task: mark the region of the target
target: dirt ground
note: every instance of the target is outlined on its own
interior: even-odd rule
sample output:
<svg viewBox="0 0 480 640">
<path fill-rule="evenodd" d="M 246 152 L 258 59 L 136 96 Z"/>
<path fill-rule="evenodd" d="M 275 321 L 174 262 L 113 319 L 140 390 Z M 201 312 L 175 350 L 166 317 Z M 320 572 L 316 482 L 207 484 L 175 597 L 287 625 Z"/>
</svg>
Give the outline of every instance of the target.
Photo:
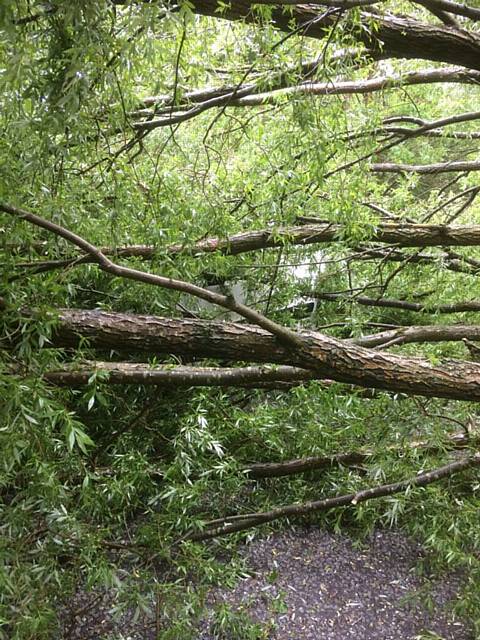
<svg viewBox="0 0 480 640">
<path fill-rule="evenodd" d="M 423 554 L 419 546 L 399 532 L 378 530 L 360 549 L 351 539 L 315 527 L 299 528 L 277 533 L 268 538 L 255 540 L 241 551 L 248 563 L 250 576 L 239 581 L 234 589 L 215 589 L 208 596 L 208 614 L 198 631 L 197 640 L 217 640 L 212 628 L 214 613 L 225 602 L 245 620 L 265 624 L 271 640 L 408 640 L 413 640 L 429 632 L 433 634 L 425 637 L 447 640 L 476 640 L 467 623 L 455 619 L 449 608 L 461 585 L 461 576 L 454 574 L 426 578 L 419 575 L 417 570 Z M 108 611 L 108 595 L 85 615 L 79 614 L 65 638 L 88 640 L 156 640 L 155 626 L 145 621 L 135 621 L 128 614 L 119 622 L 114 621 Z M 79 593 L 75 608 L 80 610 L 83 595 Z M 234 634 L 226 632 L 224 640 L 234 640 Z"/>
</svg>

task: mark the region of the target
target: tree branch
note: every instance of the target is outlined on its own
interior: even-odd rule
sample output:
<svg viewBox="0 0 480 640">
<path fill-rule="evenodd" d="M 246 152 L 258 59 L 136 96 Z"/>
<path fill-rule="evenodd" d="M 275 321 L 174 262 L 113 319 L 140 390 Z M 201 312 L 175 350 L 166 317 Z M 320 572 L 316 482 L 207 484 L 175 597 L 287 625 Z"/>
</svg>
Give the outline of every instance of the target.
<svg viewBox="0 0 480 640">
<path fill-rule="evenodd" d="M 264 91 L 265 81 L 257 85 L 252 84 L 240 86 L 222 87 L 194 91 L 185 94 L 181 103 L 175 105 L 177 111 L 172 112 L 171 96 L 148 97 L 143 101 L 147 104 L 154 106 L 154 110 L 140 111 L 136 114 L 149 119 L 134 122 L 130 125 L 136 130 L 147 131 L 189 120 L 212 108 L 223 107 L 242 107 L 263 106 L 267 104 L 275 104 L 286 96 L 309 95 L 337 95 L 366 94 L 398 87 L 437 83 L 480 83 L 480 75 L 478 71 L 457 68 L 447 69 L 430 69 L 363 80 L 318 82 L 308 81 L 292 86 L 285 86 L 286 80 L 283 74 L 279 74 L 278 80 L 274 78 L 270 84 L 271 90 Z M 157 114 L 163 105 L 166 114 L 159 118 L 152 119 L 153 115 Z M 187 107 L 192 104 L 197 105 L 178 112 L 179 107 Z M 308 74 L 313 71 L 310 63 L 307 67 Z"/>
<path fill-rule="evenodd" d="M 88 384 L 92 375 L 100 372 L 109 375 L 105 381 L 108 384 L 134 384 L 181 387 L 192 387 L 201 386 L 273 388 L 277 386 L 281 388 L 283 383 L 298 384 L 314 379 L 314 373 L 297 367 L 285 366 L 255 366 L 233 368 L 195 367 L 176 365 L 159 365 L 151 366 L 146 363 L 87 361 L 64 366 L 64 368 L 46 372 L 41 375 L 48 383 L 64 386 L 76 386 Z"/>
<path fill-rule="evenodd" d="M 417 4 L 424 6 L 429 9 L 449 13 L 466 17 L 474 21 L 480 21 L 480 9 L 472 7 L 470 7 L 466 4 L 454 2 L 450 0 L 412 0 Z"/>
<path fill-rule="evenodd" d="M 328 456 L 312 456 L 279 462 L 255 463 L 245 467 L 245 472 L 251 479 L 257 479 L 289 476 L 336 466 L 355 466 L 368 462 L 376 453 L 372 450 L 362 450 L 353 452 L 336 454 Z M 471 445 L 471 439 L 464 432 L 448 435 L 446 445 L 455 449 L 461 449 Z M 420 449 L 432 452 L 443 450 L 441 446 L 427 441 L 426 440 L 408 442 L 407 446 L 408 450 Z M 393 445 L 387 449 L 402 454 L 406 449 L 397 445 Z"/>
<path fill-rule="evenodd" d="M 370 170 L 376 173 L 396 173 L 411 172 L 423 174 L 434 174 L 450 172 L 467 172 L 480 171 L 480 161 L 452 161 L 450 162 L 429 164 L 427 165 L 415 165 L 388 163 L 376 163 L 371 165 Z"/>
<path fill-rule="evenodd" d="M 329 510 L 333 508 L 352 506 L 371 499 L 375 499 L 404 492 L 411 488 L 419 488 L 449 477 L 473 467 L 480 465 L 480 454 L 476 453 L 431 471 L 421 473 L 411 478 L 396 483 L 381 485 L 353 493 L 300 504 L 292 504 L 267 511 L 234 516 L 213 520 L 206 522 L 202 531 L 187 533 L 179 542 L 186 540 L 197 541 L 206 540 L 244 530 L 283 518 L 304 516 L 314 512 Z"/>
<path fill-rule="evenodd" d="M 326 222 L 314 224 L 304 224 L 300 226 L 254 230 L 234 234 L 225 238 L 210 237 L 190 245 L 184 244 L 175 244 L 164 247 L 149 245 L 134 245 L 122 247 L 103 247 L 97 250 L 105 257 L 151 259 L 162 254 L 173 257 L 180 254 L 196 256 L 207 253 L 221 253 L 225 255 L 235 255 L 288 245 L 306 246 L 316 244 L 339 242 L 346 232 L 345 225 Z M 480 225 L 449 225 L 417 224 L 397 222 L 387 222 L 371 227 L 370 241 L 396 245 L 400 247 L 471 246 L 480 246 Z M 98 255 L 88 252 L 84 256 L 53 261 L 47 260 L 18 263 L 16 267 L 32 269 L 37 273 L 89 263 L 98 263 Z M 402 253 L 402 260 L 408 259 Z"/>
<path fill-rule="evenodd" d="M 377 351 L 315 332 L 304 331 L 298 335 L 305 347 L 295 351 L 281 346 L 273 336 L 260 328 L 245 324 L 188 319 L 177 319 L 83 310 L 64 309 L 58 311 L 58 324 L 51 338 L 53 346 L 77 346 L 81 338 L 87 339 L 92 348 L 111 349 L 121 352 L 148 352 L 150 356 L 169 354 L 191 358 L 212 358 L 234 362 L 271 363 L 299 367 L 313 372 L 317 378 L 334 380 L 360 386 L 434 397 L 443 397 L 473 401 L 480 400 L 480 364 L 456 360 L 448 360 L 434 364 L 430 361 Z"/>
<path fill-rule="evenodd" d="M 101 250 L 73 232 L 59 225 L 26 211 L 4 203 L 0 203 L 0 210 L 13 216 L 25 220 L 62 238 L 79 248 L 91 257 L 93 262 L 97 264 L 101 270 L 118 277 L 188 294 L 234 312 L 248 320 L 257 324 L 276 336 L 281 343 L 295 349 L 301 346 L 299 337 L 295 332 L 270 320 L 258 312 L 238 302 L 232 297 L 216 293 L 194 284 L 118 265 L 108 258 Z"/>
<path fill-rule="evenodd" d="M 370 306 L 384 308 L 393 308 L 408 311 L 427 313 L 440 313 L 444 314 L 466 312 L 480 312 L 480 301 L 475 300 L 462 302 L 443 304 L 425 304 L 403 300 L 387 298 L 376 298 L 365 296 L 351 296 L 347 297 L 341 294 L 336 293 L 320 292 L 309 290 L 303 294 L 325 301 L 334 302 L 356 303 L 365 306 Z"/>
</svg>

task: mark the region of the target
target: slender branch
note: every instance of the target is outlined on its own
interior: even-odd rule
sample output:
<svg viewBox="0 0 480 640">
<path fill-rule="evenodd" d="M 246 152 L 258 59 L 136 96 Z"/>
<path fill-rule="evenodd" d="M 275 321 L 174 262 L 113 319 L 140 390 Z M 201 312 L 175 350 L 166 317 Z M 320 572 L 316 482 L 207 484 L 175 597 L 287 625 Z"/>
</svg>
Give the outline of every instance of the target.
<svg viewBox="0 0 480 640">
<path fill-rule="evenodd" d="M 313 456 L 278 462 L 256 463 L 248 465 L 244 470 L 248 477 L 255 479 L 289 476 L 336 466 L 356 466 L 369 461 L 376 452 L 372 450 L 362 450 L 353 452 L 336 454 L 328 456 Z M 464 432 L 449 434 L 444 446 L 456 449 L 461 449 L 471 445 L 471 438 Z M 443 447 L 425 440 L 408 442 L 407 450 L 423 449 L 429 452 L 442 451 Z M 392 445 L 387 450 L 403 453 L 406 449 L 397 445 Z"/>
<path fill-rule="evenodd" d="M 233 516 L 206 522 L 202 531 L 187 533 L 179 542 L 186 540 L 199 541 L 206 540 L 248 529 L 283 518 L 304 516 L 315 512 L 328 510 L 340 507 L 355 506 L 362 502 L 404 492 L 412 488 L 419 488 L 449 477 L 473 467 L 480 465 L 480 454 L 476 453 L 431 471 L 421 473 L 413 477 L 396 483 L 381 485 L 357 492 L 299 504 L 291 504 L 266 511 Z"/>
<path fill-rule="evenodd" d="M 303 294 L 325 301 L 334 302 L 354 302 L 361 305 L 385 308 L 393 308 L 408 311 L 427 313 L 440 313 L 444 314 L 466 312 L 480 312 L 480 301 L 475 300 L 462 302 L 443 304 L 428 304 L 388 298 L 376 298 L 364 296 L 356 296 L 346 297 L 342 294 L 334 293 L 320 292 L 309 290 Z"/>
<path fill-rule="evenodd" d="M 424 253 L 407 254 L 399 250 L 382 248 L 377 247 L 372 249 L 364 246 L 357 247 L 357 252 L 346 257 L 347 261 L 358 260 L 380 260 L 384 262 L 390 261 L 397 262 L 407 262 L 411 264 L 429 265 L 436 264 L 441 267 L 454 272 L 466 274 L 477 277 L 480 272 L 480 265 L 479 261 L 470 258 L 451 251 L 447 251 L 436 255 Z"/>
<path fill-rule="evenodd" d="M 118 277 L 188 294 L 232 311 L 248 320 L 257 324 L 277 337 L 281 343 L 295 349 L 301 347 L 301 340 L 295 332 L 270 320 L 258 312 L 236 301 L 233 297 L 216 293 L 194 284 L 118 265 L 108 258 L 101 250 L 78 235 L 67 229 L 32 213 L 4 203 L 0 203 L 0 210 L 13 216 L 27 221 L 56 235 L 63 238 L 89 255 L 101 270 Z"/>
<path fill-rule="evenodd" d="M 131 126 L 137 130 L 151 130 L 189 120 L 212 108 L 223 107 L 242 107 L 263 106 L 267 104 L 275 104 L 287 96 L 308 95 L 320 96 L 333 95 L 366 94 L 402 86 L 437 83 L 480 83 L 480 75 L 478 71 L 456 68 L 446 69 L 431 69 L 356 81 L 340 81 L 318 82 L 308 81 L 292 86 L 284 86 L 286 81 L 284 74 L 271 81 L 278 86 L 268 91 L 264 91 L 265 83 L 257 85 L 250 84 L 239 87 L 223 87 L 198 90 L 185 94 L 182 104 L 186 107 L 193 102 L 194 106 L 181 111 L 171 112 L 171 98 L 167 96 L 150 97 L 145 99 L 146 104 L 155 104 L 159 100 L 154 112 L 149 110 L 137 112 L 141 116 L 149 117 L 151 119 L 133 122 Z M 164 116 L 152 120 L 152 115 L 158 112 L 158 104 L 163 104 L 167 109 Z"/>
<path fill-rule="evenodd" d="M 465 172 L 480 171 L 480 161 L 451 161 L 453 162 L 438 163 L 423 165 L 411 165 L 399 163 L 375 163 L 371 165 L 370 170 L 376 173 L 396 173 L 411 172 L 423 174 L 434 174 L 450 172 Z"/>
</svg>

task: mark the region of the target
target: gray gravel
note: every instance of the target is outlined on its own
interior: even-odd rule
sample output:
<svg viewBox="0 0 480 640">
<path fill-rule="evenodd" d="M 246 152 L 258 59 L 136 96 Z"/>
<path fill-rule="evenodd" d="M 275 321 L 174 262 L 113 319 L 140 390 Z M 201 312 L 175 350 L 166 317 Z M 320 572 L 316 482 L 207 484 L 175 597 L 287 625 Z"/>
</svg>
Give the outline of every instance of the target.
<svg viewBox="0 0 480 640">
<path fill-rule="evenodd" d="M 199 628 L 197 640 L 215 640 L 210 628 L 213 612 L 224 602 L 242 615 L 269 627 L 268 637 L 272 640 L 396 640 L 413 640 L 428 630 L 447 640 L 475 640 L 467 623 L 455 619 L 448 608 L 461 587 L 461 576 L 454 573 L 425 579 L 416 572 L 422 557 L 421 547 L 400 533 L 391 531 L 377 531 L 365 545 L 358 549 L 348 537 L 330 533 L 315 527 L 299 528 L 277 533 L 268 538 L 254 541 L 243 548 L 241 553 L 246 559 L 251 576 L 241 580 L 234 589 L 214 589 L 208 596 L 209 615 Z M 154 625 L 145 621 L 135 621 L 128 614 L 119 622 L 114 622 L 108 611 L 111 604 L 105 596 L 88 614 L 79 616 L 66 638 L 86 640 L 99 639 L 155 639 Z M 428 593 L 430 608 L 420 597 Z M 79 593 L 75 609 L 84 595 Z M 233 639 L 233 635 L 226 634 L 225 638 Z"/>
<path fill-rule="evenodd" d="M 247 551 L 249 565 L 256 575 L 241 581 L 233 591 L 218 591 L 212 595 L 211 605 L 226 601 L 238 606 L 254 620 L 265 622 L 273 619 L 274 625 L 269 637 L 276 640 L 298 639 L 333 640 L 346 640 L 353 637 L 359 640 L 412 640 L 422 632 L 433 631 L 446 640 L 474 640 L 467 626 L 448 613 L 448 603 L 453 600 L 460 587 L 460 576 L 451 574 L 431 581 L 419 577 L 415 570 L 422 556 L 420 547 L 400 533 L 389 531 L 377 531 L 365 548 L 357 549 L 349 538 L 328 533 L 317 528 L 297 529 L 252 543 Z M 426 592 L 431 597 L 432 611 L 414 595 Z M 201 640 L 210 640 L 213 636 L 204 631 Z"/>
</svg>

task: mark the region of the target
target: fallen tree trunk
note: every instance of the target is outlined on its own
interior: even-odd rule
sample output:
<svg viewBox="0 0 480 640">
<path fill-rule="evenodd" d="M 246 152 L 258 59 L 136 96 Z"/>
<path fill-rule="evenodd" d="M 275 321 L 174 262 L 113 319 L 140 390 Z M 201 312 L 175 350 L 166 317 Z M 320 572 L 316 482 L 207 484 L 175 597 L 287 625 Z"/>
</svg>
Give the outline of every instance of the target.
<svg viewBox="0 0 480 640">
<path fill-rule="evenodd" d="M 145 351 L 151 354 L 171 354 L 193 358 L 210 358 L 241 362 L 266 362 L 298 367 L 314 372 L 315 376 L 362 386 L 420 395 L 468 400 L 480 400 L 480 364 L 450 359 L 439 365 L 419 358 L 410 358 L 369 349 L 315 332 L 305 332 L 297 334 L 303 347 L 294 350 L 281 346 L 276 338 L 263 329 L 238 323 L 215 322 L 189 319 L 184 320 L 93 311 L 64 309 L 59 311 L 59 321 L 52 341 L 59 346 L 77 346 L 81 338 L 86 338 L 93 347 L 129 351 Z"/>
</svg>

